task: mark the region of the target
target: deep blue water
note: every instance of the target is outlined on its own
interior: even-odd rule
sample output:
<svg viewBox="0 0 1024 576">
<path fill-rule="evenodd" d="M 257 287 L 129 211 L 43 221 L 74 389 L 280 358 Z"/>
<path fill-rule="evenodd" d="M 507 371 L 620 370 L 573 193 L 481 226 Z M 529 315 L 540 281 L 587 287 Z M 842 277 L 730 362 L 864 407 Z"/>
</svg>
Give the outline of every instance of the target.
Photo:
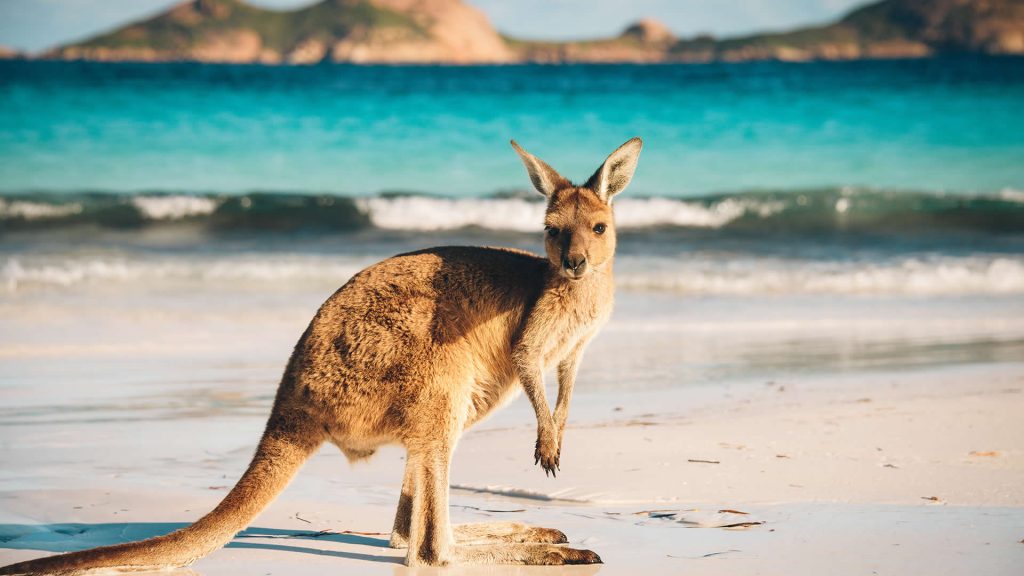
<svg viewBox="0 0 1024 576">
<path fill-rule="evenodd" d="M 101 64 L 45 62 L 0 62 L 0 192 L 98 190 L 102 191 L 241 192 L 256 190 L 369 194 L 395 190 L 474 197 L 527 186 L 527 180 L 507 141 L 512 137 L 574 180 L 584 180 L 616 145 L 637 134 L 647 142 L 631 194 L 681 196 L 760 189 L 782 190 L 850 186 L 890 190 L 998 193 L 1024 189 L 1024 58 L 961 58 L 928 60 L 793 64 L 772 63 L 648 66 L 365 67 L 353 66 L 279 67 L 178 64 Z"/>
</svg>

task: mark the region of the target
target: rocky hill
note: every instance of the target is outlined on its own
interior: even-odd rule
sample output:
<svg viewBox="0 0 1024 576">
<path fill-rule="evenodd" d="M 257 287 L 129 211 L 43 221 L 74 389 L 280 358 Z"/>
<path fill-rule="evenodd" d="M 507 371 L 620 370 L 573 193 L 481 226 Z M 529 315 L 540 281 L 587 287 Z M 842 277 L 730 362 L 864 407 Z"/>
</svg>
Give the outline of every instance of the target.
<svg viewBox="0 0 1024 576">
<path fill-rule="evenodd" d="M 550 42 L 522 41 L 511 38 L 505 38 L 517 60 L 525 62 L 554 63 L 571 62 L 626 62 L 649 63 L 664 62 L 671 55 L 671 50 L 679 41 L 667 27 L 655 20 L 645 19 L 629 26 L 617 37 L 597 40 L 570 42 Z"/>
<path fill-rule="evenodd" d="M 0 45 L 0 60 L 19 59 L 23 57 L 24 55 L 18 51 L 4 45 Z"/>
<path fill-rule="evenodd" d="M 510 61 L 511 54 L 505 42 L 493 28 L 483 13 L 459 0 L 324 0 L 307 8 L 291 11 L 272 11 L 251 6 L 240 0 L 192 0 L 180 4 L 160 15 L 81 42 L 56 49 L 44 56 L 69 59 L 154 61 L 187 60 L 210 62 L 313 63 L 326 60 L 336 62 L 481 63 Z"/>
<path fill-rule="evenodd" d="M 720 60 L 779 59 L 793 60 L 919 57 L 942 53 L 970 53 L 1015 54 L 1024 53 L 1024 0 L 884 0 L 866 5 L 853 11 L 833 24 L 801 29 L 786 33 L 757 35 L 720 41 L 711 47 L 691 42 L 681 42 L 673 48 L 673 55 L 682 60 L 710 58 Z"/>
<path fill-rule="evenodd" d="M 651 20 L 638 21 L 613 38 L 571 42 L 537 42 L 499 36 L 484 14 L 460 0 L 324 0 L 306 8 L 290 11 L 272 11 L 248 5 L 242 0 L 188 0 L 155 17 L 43 54 L 48 58 L 105 60 L 291 63 L 302 64 L 321 62 L 391 63 L 622 62 L 691 62 L 771 59 L 792 60 L 919 57 L 952 52 L 1024 54 L 1024 0 L 881 0 L 853 11 L 835 23 L 786 32 L 722 39 L 705 36 L 680 40 L 661 23 Z"/>
</svg>

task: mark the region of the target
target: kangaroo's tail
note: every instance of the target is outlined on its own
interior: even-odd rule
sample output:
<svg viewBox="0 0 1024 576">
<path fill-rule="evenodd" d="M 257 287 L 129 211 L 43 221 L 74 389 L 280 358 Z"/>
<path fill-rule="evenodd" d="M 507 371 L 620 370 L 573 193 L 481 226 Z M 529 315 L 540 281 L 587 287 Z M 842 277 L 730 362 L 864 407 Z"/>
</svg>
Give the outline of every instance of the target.
<svg viewBox="0 0 1024 576">
<path fill-rule="evenodd" d="M 29 574 L 70 575 L 102 570 L 128 571 L 157 570 L 189 565 L 224 545 L 243 529 L 284 489 L 301 466 L 323 441 L 320 431 L 272 416 L 255 454 L 247 470 L 235 486 L 215 509 L 190 526 L 166 535 L 136 542 L 107 546 L 27 561 L 0 568 L 1 575 Z"/>
</svg>

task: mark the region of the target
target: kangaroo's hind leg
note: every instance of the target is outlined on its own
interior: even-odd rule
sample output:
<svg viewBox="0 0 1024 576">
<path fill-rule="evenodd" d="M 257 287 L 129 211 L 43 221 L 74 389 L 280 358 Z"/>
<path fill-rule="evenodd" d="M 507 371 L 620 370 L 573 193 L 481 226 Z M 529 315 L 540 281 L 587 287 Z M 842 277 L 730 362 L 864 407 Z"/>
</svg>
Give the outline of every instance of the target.
<svg viewBox="0 0 1024 576">
<path fill-rule="evenodd" d="M 454 445 L 454 438 L 441 438 L 425 442 L 413 442 L 408 446 L 407 477 L 411 477 L 412 492 L 408 530 L 408 548 L 406 562 L 408 566 L 445 566 L 451 562 L 454 543 L 448 511 L 449 472 L 451 456 Z"/>
<path fill-rule="evenodd" d="M 410 566 L 443 566 L 451 563 L 464 564 L 514 564 L 537 565 L 588 564 L 601 563 L 596 553 L 551 544 L 535 543 L 510 543 L 506 540 L 485 539 L 481 544 L 457 544 L 449 521 L 449 473 L 451 457 L 455 442 L 453 437 L 409 444 L 407 465 L 412 487 L 407 557 L 405 562 Z"/>
<path fill-rule="evenodd" d="M 567 542 L 566 535 L 557 529 L 535 527 L 516 522 L 488 522 L 484 523 L 457 524 L 452 527 L 455 542 L 459 544 L 482 544 L 490 542 L 521 543 L 526 542 L 559 544 Z M 415 466 L 407 462 L 392 533 L 389 546 L 396 549 L 407 548 L 412 512 L 414 477 Z"/>
<path fill-rule="evenodd" d="M 407 459 L 401 491 L 392 532 L 389 543 L 392 548 L 400 549 L 408 547 L 408 543 L 412 511 L 415 467 L 407 454 Z"/>
</svg>

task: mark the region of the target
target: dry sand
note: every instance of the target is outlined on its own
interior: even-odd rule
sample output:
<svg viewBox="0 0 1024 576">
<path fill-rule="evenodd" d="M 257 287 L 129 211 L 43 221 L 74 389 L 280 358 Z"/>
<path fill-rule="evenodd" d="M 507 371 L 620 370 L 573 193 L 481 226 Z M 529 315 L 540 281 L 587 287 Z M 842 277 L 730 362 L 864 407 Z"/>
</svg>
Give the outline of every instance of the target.
<svg viewBox="0 0 1024 576">
<path fill-rule="evenodd" d="M 599 551 L 606 563 L 601 567 L 449 569 L 443 574 L 1022 574 L 1024 557 L 1024 366 L 1007 363 L 931 370 L 868 372 L 825 378 L 819 376 L 623 394 L 580 393 L 562 455 L 562 472 L 553 480 L 532 464 L 533 427 L 528 406 L 522 399 L 463 438 L 453 468 L 452 512 L 455 522 L 514 520 L 563 529 L 575 545 Z M 8 474 L 0 498 L 0 562 L 8 563 L 48 553 L 140 538 L 176 528 L 212 507 L 242 471 L 263 423 L 257 413 L 221 421 L 204 417 L 91 423 L 84 439 L 82 423 L 36 427 L 29 446 L 4 441 L 7 464 L 25 468 Z M 286 493 L 226 548 L 197 563 L 192 570 L 204 574 L 406 574 L 401 553 L 385 547 L 403 466 L 400 449 L 384 449 L 371 463 L 349 467 L 337 450 L 327 447 L 309 463 Z"/>
</svg>

